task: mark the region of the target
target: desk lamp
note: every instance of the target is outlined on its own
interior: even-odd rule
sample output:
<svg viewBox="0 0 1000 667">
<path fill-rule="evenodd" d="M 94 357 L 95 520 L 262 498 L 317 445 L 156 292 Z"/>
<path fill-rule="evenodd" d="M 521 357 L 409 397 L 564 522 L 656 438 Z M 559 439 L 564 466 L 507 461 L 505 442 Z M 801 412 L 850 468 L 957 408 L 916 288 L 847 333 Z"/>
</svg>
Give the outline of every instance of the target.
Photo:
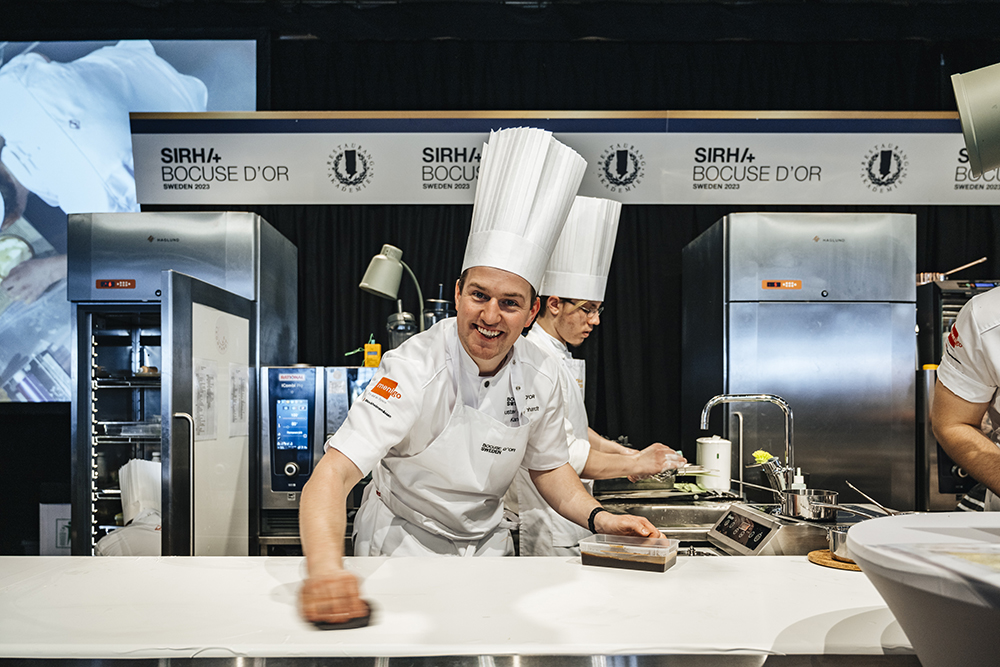
<svg viewBox="0 0 1000 667">
<path fill-rule="evenodd" d="M 1000 167 L 1000 63 L 962 74 L 954 74 L 951 78 L 959 112 L 962 129 L 968 154 L 970 169 L 974 178 L 980 177 L 984 171 L 989 171 Z"/>
<path fill-rule="evenodd" d="M 424 309 L 424 301 L 421 288 L 415 276 L 410 268 L 401 258 L 403 253 L 401 249 L 386 243 L 382 248 L 380 253 L 373 257 L 365 273 L 359 286 L 362 290 L 383 298 L 396 301 L 401 280 L 402 270 L 405 269 L 415 284 L 420 308 L 418 312 L 422 313 Z M 419 320 L 419 330 L 424 331 L 423 316 Z"/>
</svg>

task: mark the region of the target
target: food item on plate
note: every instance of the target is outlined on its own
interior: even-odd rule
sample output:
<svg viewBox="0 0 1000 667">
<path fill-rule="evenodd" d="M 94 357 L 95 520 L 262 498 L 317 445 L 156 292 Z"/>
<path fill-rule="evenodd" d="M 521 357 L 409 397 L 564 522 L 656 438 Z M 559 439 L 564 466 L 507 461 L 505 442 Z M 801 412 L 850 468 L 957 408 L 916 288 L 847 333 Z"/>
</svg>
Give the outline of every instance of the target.
<svg viewBox="0 0 1000 667">
<path fill-rule="evenodd" d="M 0 281 L 7 277 L 12 269 L 20 263 L 29 259 L 34 255 L 31 246 L 23 239 L 14 235 L 0 235 Z"/>
</svg>

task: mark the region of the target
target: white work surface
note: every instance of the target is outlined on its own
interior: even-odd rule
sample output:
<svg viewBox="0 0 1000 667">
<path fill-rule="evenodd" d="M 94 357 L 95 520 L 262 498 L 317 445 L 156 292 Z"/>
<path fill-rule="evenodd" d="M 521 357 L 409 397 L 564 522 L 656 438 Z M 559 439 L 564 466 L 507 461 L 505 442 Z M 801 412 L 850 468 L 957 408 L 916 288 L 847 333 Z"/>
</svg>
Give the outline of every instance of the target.
<svg viewBox="0 0 1000 667">
<path fill-rule="evenodd" d="M 821 567 L 801 557 L 683 557 L 665 574 L 588 566 L 569 558 L 348 558 L 345 565 L 362 578 L 362 596 L 374 605 L 373 625 L 360 629 L 319 631 L 301 619 L 295 606 L 305 561 L 290 557 L 172 557 L 168 558 L 0 557 L 0 658 L 347 657 L 488 655 L 870 654 L 912 654 L 912 647 L 876 590 L 862 573 Z"/>
</svg>

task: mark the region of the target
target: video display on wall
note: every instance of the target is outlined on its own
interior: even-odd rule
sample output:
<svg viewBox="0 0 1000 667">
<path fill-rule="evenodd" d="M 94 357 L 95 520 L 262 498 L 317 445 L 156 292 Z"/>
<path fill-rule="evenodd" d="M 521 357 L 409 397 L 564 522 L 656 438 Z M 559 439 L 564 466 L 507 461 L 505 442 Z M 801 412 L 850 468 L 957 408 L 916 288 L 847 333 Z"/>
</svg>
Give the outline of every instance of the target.
<svg viewBox="0 0 1000 667">
<path fill-rule="evenodd" d="M 136 200 L 129 119 L 129 112 L 255 111 L 257 99 L 257 40 L 126 40 L 122 41 L 0 42 L 0 307 L 0 402 L 70 401 L 71 393 L 71 309 L 66 297 L 67 253 L 66 217 L 68 213 L 140 211 Z"/>
</svg>

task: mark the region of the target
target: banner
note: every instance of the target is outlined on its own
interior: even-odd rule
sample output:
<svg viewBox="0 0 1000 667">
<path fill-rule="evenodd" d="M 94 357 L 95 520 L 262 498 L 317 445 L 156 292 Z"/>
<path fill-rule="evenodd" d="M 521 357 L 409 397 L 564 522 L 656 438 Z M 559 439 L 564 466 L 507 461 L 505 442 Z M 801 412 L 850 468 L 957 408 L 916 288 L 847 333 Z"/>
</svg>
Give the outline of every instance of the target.
<svg viewBox="0 0 1000 667">
<path fill-rule="evenodd" d="M 972 179 L 957 113 L 775 113 L 697 112 L 625 113 L 562 112 L 541 117 L 495 112 L 438 117 L 428 114 L 368 113 L 131 114 L 131 124 L 137 193 L 140 204 L 174 205 L 279 204 L 472 204 L 482 149 L 491 129 L 519 126 L 544 127 L 587 159 L 588 167 L 579 195 L 613 198 L 627 204 L 991 205 L 1000 203 L 1000 178 L 996 170 Z"/>
</svg>

